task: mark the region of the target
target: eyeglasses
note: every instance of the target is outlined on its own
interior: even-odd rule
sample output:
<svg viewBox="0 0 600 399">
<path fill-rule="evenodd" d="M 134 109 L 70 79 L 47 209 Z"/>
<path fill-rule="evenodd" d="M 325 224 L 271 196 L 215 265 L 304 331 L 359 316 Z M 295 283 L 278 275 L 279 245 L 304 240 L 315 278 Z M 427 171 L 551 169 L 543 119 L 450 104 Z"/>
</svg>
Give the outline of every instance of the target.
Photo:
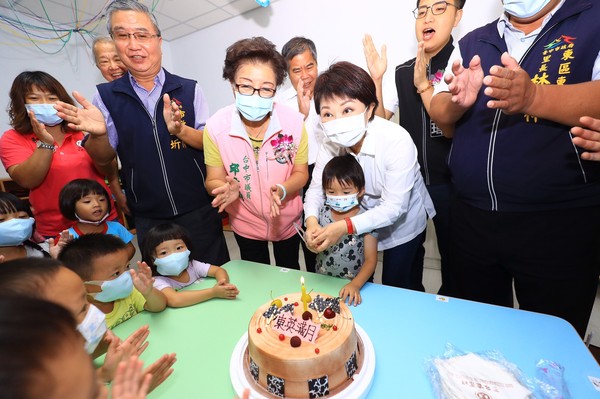
<svg viewBox="0 0 600 399">
<path fill-rule="evenodd" d="M 159 34 L 151 34 L 147 32 L 133 32 L 135 33 L 118 32 L 114 33 L 114 31 L 111 35 L 112 39 L 116 41 L 123 42 L 128 41 L 131 36 L 140 42 L 147 42 L 154 38 L 162 36 Z"/>
<path fill-rule="evenodd" d="M 258 92 L 260 97 L 265 98 L 272 98 L 275 94 L 277 90 L 270 88 L 255 88 L 249 85 L 241 84 L 235 84 L 236 87 L 239 93 L 243 95 L 250 96 L 254 95 L 255 92 Z"/>
<path fill-rule="evenodd" d="M 435 3 L 430 6 L 422 6 L 418 7 L 413 10 L 414 17 L 417 19 L 421 19 L 426 17 L 428 10 L 431 9 L 431 15 L 439 15 L 443 14 L 447 10 L 447 6 L 452 6 L 457 7 L 453 4 L 445 1 L 441 1 Z"/>
</svg>

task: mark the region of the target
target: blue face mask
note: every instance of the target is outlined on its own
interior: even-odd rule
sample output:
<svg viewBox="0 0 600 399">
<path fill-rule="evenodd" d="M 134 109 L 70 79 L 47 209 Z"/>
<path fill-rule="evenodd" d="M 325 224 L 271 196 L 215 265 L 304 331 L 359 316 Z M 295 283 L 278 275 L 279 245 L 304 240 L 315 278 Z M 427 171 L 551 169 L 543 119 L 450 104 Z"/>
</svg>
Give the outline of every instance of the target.
<svg viewBox="0 0 600 399">
<path fill-rule="evenodd" d="M 273 107 L 274 98 L 264 98 L 257 95 L 248 96 L 235 92 L 236 100 L 236 107 L 243 117 L 249 121 L 259 121 L 265 118 L 268 113 L 272 111 Z"/>
<path fill-rule="evenodd" d="M 169 255 L 162 258 L 158 258 L 154 260 L 154 264 L 156 265 L 158 273 L 164 276 L 177 276 L 183 272 L 188 266 L 189 262 L 190 250 L 186 250 L 182 252 L 175 252 Z"/>
<path fill-rule="evenodd" d="M 0 223 L 0 247 L 17 246 L 28 240 L 32 236 L 34 220 L 32 217 L 26 219 L 14 218 Z"/>
<path fill-rule="evenodd" d="M 93 354 L 98 345 L 107 331 L 107 326 L 105 318 L 105 314 L 96 307 L 90 304 L 86 315 L 82 323 L 77 326 L 77 329 L 85 339 L 85 348 L 88 354 Z"/>
<path fill-rule="evenodd" d="M 114 280 L 98 281 L 89 281 L 85 284 L 101 285 L 102 292 L 88 294 L 96 300 L 100 302 L 110 302 L 127 297 L 133 292 L 133 281 L 129 269 L 128 269 Z"/>
<path fill-rule="evenodd" d="M 340 196 L 326 195 L 326 205 L 330 206 L 334 210 L 338 212 L 345 212 L 359 205 L 358 198 L 358 193 L 354 194 L 344 195 Z"/>
<path fill-rule="evenodd" d="M 47 126 L 55 126 L 61 123 L 64 120 L 57 115 L 57 110 L 52 106 L 55 104 L 26 104 L 25 106 L 28 112 L 33 111 L 37 120 Z"/>
<path fill-rule="evenodd" d="M 529 18 L 535 15 L 541 11 L 551 0 L 503 0 L 504 10 L 509 14 L 518 18 Z"/>
</svg>

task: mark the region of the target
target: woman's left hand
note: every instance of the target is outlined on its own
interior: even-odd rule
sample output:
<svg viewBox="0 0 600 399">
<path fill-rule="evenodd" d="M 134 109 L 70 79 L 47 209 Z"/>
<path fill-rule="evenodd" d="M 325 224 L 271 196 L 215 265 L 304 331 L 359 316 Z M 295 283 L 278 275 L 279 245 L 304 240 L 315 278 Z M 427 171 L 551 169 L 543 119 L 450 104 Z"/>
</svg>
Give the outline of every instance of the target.
<svg viewBox="0 0 600 399">
<path fill-rule="evenodd" d="M 280 211 L 279 209 L 282 203 L 281 196 L 284 195 L 279 193 L 282 192 L 282 191 L 280 187 L 276 185 L 272 185 L 270 191 L 271 189 L 271 210 L 270 215 L 273 219 L 274 218 L 280 215 Z"/>
<path fill-rule="evenodd" d="M 317 252 L 321 252 L 326 249 L 330 247 L 339 241 L 342 236 L 348 232 L 348 228 L 346 222 L 343 220 L 341 220 L 322 227 L 318 233 L 314 236 L 314 242 L 319 244 L 315 248 Z"/>
<path fill-rule="evenodd" d="M 226 176 L 226 183 L 221 186 L 214 189 L 211 193 L 215 197 L 211 203 L 213 207 L 218 207 L 218 212 L 220 213 L 224 211 L 228 205 L 239 199 L 240 196 L 239 187 L 240 189 L 239 182 L 230 176 Z"/>
</svg>

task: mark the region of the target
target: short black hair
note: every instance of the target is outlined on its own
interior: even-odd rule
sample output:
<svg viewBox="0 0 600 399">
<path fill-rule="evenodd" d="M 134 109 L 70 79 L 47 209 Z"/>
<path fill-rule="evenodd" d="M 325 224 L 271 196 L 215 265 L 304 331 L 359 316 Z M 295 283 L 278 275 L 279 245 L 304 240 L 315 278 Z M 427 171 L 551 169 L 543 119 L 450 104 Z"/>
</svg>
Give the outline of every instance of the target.
<svg viewBox="0 0 600 399">
<path fill-rule="evenodd" d="M 377 97 L 375 84 L 371 77 L 365 70 L 358 66 L 349 62 L 342 61 L 333 64 L 317 78 L 314 90 L 314 99 L 316 111 L 320 114 L 321 101 L 335 97 L 355 99 L 361 102 L 367 107 L 374 103 L 373 110 L 369 120 L 373 119 L 375 115 L 374 111 L 377 107 L 379 103 Z"/>
<path fill-rule="evenodd" d="M 0 214 L 4 214 L 20 212 L 25 212 L 31 217 L 33 217 L 33 214 L 29 205 L 23 200 L 19 198 L 11 193 L 5 192 L 0 192 Z"/>
<path fill-rule="evenodd" d="M 104 187 L 97 181 L 89 179 L 75 179 L 66 184 L 61 190 L 59 194 L 59 209 L 64 217 L 70 220 L 78 220 L 75 211 L 77 202 L 85 196 L 92 194 L 101 195 L 105 196 L 107 200 L 107 213 L 110 214 L 111 210 L 111 201 L 108 193 Z"/>
<path fill-rule="evenodd" d="M 186 229 L 179 225 L 174 223 L 164 223 L 153 227 L 146 233 L 141 244 L 141 248 L 142 260 L 146 262 L 151 269 L 153 275 L 160 275 L 157 271 L 154 263 L 156 247 L 165 241 L 180 239 L 186 244 L 188 250 L 193 251 L 192 242 Z"/>
<path fill-rule="evenodd" d="M 0 265 L 0 292 L 4 295 L 16 295 L 44 299 L 49 284 L 63 266 L 60 261 L 50 258 L 40 258 L 26 257 L 5 262 Z"/>
<path fill-rule="evenodd" d="M 52 390 L 54 381 L 50 380 L 48 362 L 65 351 L 75 349 L 77 345 L 83 346 L 83 339 L 76 329 L 77 323 L 70 311 L 52 302 L 34 298 L 9 296 L 1 295 L 0 300 L 0 357 L 2 363 L 0 370 L 0 379 L 2 387 L 2 397 L 11 398 L 33 399 L 46 396 L 48 390 Z"/>
<path fill-rule="evenodd" d="M 90 281 L 94 273 L 93 264 L 94 260 L 103 256 L 127 249 L 127 245 L 119 237 L 108 234 L 93 233 L 80 236 L 65 245 L 61 251 L 58 259 L 67 267 L 72 270 L 77 274 L 85 281 Z"/>
<path fill-rule="evenodd" d="M 333 157 L 325 166 L 322 173 L 322 186 L 325 191 L 331 185 L 335 179 L 342 185 L 353 185 L 360 191 L 365 188 L 365 179 L 363 169 L 356 159 L 350 154 Z"/>
</svg>

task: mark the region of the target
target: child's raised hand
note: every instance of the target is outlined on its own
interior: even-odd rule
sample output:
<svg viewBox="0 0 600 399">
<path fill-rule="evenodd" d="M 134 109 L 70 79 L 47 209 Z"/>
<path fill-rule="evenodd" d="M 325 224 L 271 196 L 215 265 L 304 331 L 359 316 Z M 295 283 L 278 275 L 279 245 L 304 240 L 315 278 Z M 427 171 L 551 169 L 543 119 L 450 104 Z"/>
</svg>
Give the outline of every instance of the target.
<svg viewBox="0 0 600 399">
<path fill-rule="evenodd" d="M 238 289 L 235 285 L 231 284 L 221 284 L 217 283 L 213 288 L 214 294 L 215 292 L 215 297 L 227 299 L 235 299 L 239 293 Z"/>
<path fill-rule="evenodd" d="M 342 287 L 340 291 L 339 295 L 343 301 L 348 303 L 348 305 L 352 305 L 356 306 L 360 304 L 362 300 L 360 294 L 360 288 L 357 287 L 351 282 Z"/>
<path fill-rule="evenodd" d="M 119 346 L 123 353 L 123 358 L 130 357 L 128 356 L 134 355 L 138 356 L 142 354 L 150 343 L 146 341 L 150 333 L 148 325 L 146 325 L 139 328 L 122 342 Z"/>
<path fill-rule="evenodd" d="M 151 270 L 149 266 L 144 262 L 137 261 L 138 268 L 137 272 L 133 269 L 130 270 L 135 288 L 144 296 L 148 296 L 152 292 L 154 279 L 153 279 Z"/>
<path fill-rule="evenodd" d="M 74 239 L 73 235 L 69 233 L 69 230 L 63 230 L 60 234 L 57 241 L 53 238 L 48 239 L 49 249 L 49 253 L 52 258 L 57 259 L 64 246 L 68 243 Z"/>
<path fill-rule="evenodd" d="M 151 375 L 151 379 L 148 392 L 152 391 L 168 378 L 174 371 L 172 367 L 176 360 L 176 353 L 166 354 L 164 355 L 144 370 L 144 376 Z"/>
</svg>

